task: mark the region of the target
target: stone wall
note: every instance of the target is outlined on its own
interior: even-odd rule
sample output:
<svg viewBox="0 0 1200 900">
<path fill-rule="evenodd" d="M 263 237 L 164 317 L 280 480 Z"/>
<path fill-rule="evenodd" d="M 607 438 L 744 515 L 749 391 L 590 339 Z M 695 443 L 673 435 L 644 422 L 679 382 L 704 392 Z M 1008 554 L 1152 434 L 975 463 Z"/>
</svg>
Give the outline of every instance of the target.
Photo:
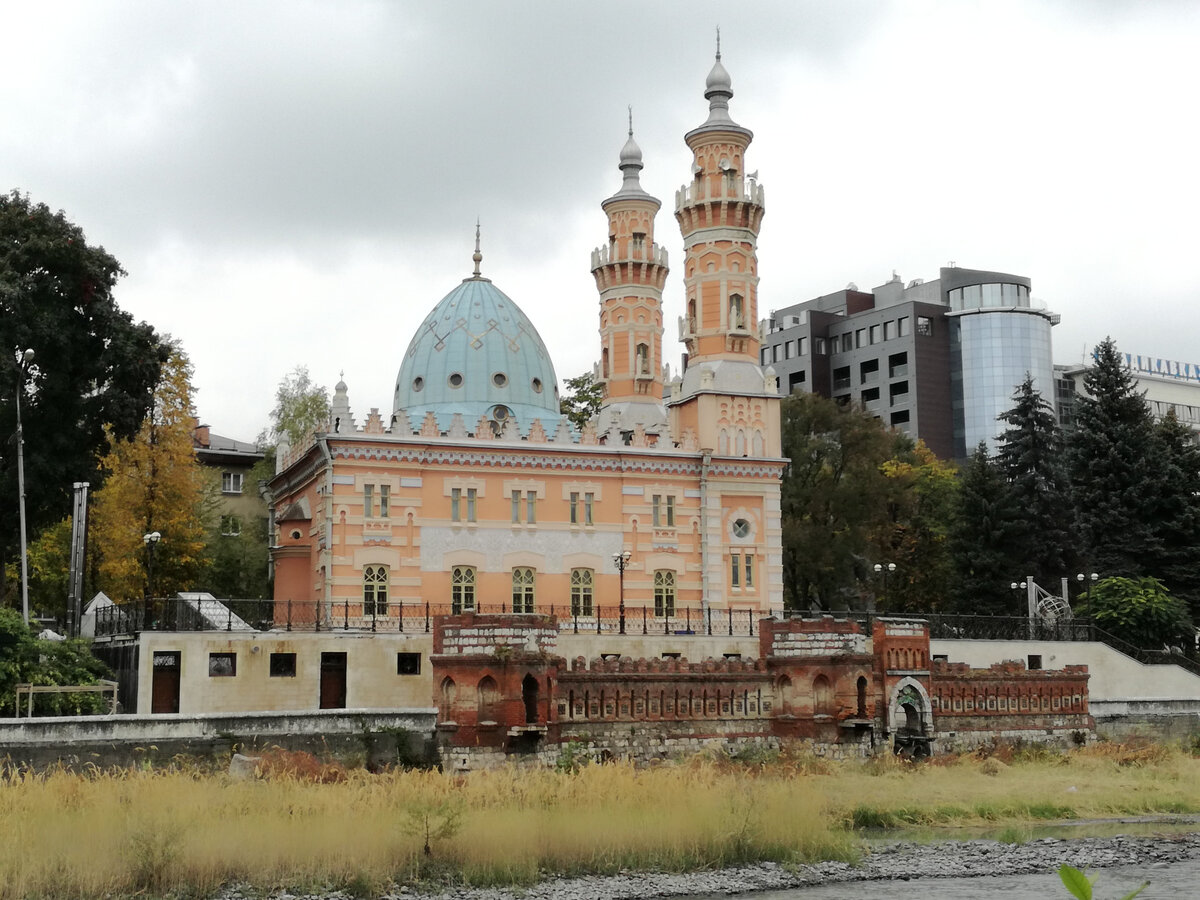
<svg viewBox="0 0 1200 900">
<path fill-rule="evenodd" d="M 296 713 L 50 717 L 0 720 L 0 758 L 14 764 L 42 768 L 53 765 L 108 767 L 170 762 L 180 755 L 224 765 L 233 751 L 252 753 L 278 746 L 375 765 L 428 763 L 432 758 L 435 711 L 431 709 L 407 710 L 342 710 Z"/>
</svg>

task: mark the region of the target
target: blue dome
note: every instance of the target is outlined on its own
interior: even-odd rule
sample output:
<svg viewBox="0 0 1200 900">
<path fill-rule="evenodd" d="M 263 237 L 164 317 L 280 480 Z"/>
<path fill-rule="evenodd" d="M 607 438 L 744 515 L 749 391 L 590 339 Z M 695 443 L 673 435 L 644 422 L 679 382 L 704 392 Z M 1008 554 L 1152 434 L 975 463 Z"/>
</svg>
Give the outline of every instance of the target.
<svg viewBox="0 0 1200 900">
<path fill-rule="evenodd" d="M 522 435 L 526 435 L 535 418 L 552 434 L 561 420 L 555 371 L 542 339 L 520 308 L 486 278 L 476 277 L 466 279 L 438 303 L 418 328 L 408 347 L 397 378 L 393 413 L 406 412 L 413 429 L 419 428 L 429 410 L 436 415 L 441 432 L 447 430 L 455 413 L 461 414 L 467 431 L 473 432 L 481 415 L 501 424 L 505 418 L 514 417 Z"/>
</svg>

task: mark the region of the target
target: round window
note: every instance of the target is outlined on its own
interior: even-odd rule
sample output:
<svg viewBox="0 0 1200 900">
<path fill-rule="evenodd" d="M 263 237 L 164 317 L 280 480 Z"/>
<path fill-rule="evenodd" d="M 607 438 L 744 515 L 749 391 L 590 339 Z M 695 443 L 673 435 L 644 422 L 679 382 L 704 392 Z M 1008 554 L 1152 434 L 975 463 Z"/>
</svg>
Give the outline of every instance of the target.
<svg viewBox="0 0 1200 900">
<path fill-rule="evenodd" d="M 293 540 L 299 540 L 302 536 L 300 530 L 293 530 L 290 535 Z"/>
<path fill-rule="evenodd" d="M 506 406 L 498 405 L 493 408 L 493 417 L 498 421 L 503 421 L 510 415 L 510 411 Z"/>
<path fill-rule="evenodd" d="M 462 374 L 457 372 L 451 374 L 448 379 L 449 386 L 456 388 L 461 386 L 463 382 L 463 378 Z"/>
<path fill-rule="evenodd" d="M 746 519 L 738 519 L 733 524 L 732 528 L 734 536 L 738 538 L 745 538 L 749 536 L 751 525 Z"/>
<path fill-rule="evenodd" d="M 423 377 L 419 376 L 413 379 L 412 386 L 414 392 L 419 392 L 423 389 L 424 383 Z"/>
<path fill-rule="evenodd" d="M 540 394 L 542 392 L 543 388 L 541 379 L 537 378 L 532 378 L 532 387 L 535 392 Z"/>
<path fill-rule="evenodd" d="M 507 383 L 507 376 L 501 372 L 497 372 L 492 375 L 493 384 L 498 387 L 504 387 Z"/>
</svg>

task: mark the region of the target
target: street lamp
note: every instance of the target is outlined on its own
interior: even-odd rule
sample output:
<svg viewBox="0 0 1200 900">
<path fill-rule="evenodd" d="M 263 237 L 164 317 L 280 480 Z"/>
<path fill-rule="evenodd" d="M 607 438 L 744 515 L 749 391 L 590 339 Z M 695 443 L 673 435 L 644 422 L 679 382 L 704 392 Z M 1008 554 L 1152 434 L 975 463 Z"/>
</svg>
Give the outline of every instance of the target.
<svg viewBox="0 0 1200 900">
<path fill-rule="evenodd" d="M 888 595 L 888 583 L 889 575 L 895 572 L 897 568 L 895 562 L 884 564 L 877 563 L 873 565 L 873 570 L 877 576 L 882 576 L 884 589 L 883 594 L 886 603 Z"/>
<path fill-rule="evenodd" d="M 153 570 L 155 550 L 156 546 L 161 539 L 161 532 L 154 531 L 143 535 L 143 541 L 148 553 L 148 570 L 147 599 L 153 599 Z"/>
<path fill-rule="evenodd" d="M 624 572 L 627 567 L 632 555 L 630 550 L 624 550 L 613 554 L 613 560 L 619 575 L 619 634 L 625 634 L 626 626 L 623 580 L 624 576 Z"/>
<path fill-rule="evenodd" d="M 23 432 L 20 409 L 20 397 L 24 390 L 26 374 L 34 357 L 34 350 L 27 349 L 21 354 L 18 366 L 18 378 L 15 392 L 16 404 L 18 481 L 19 503 L 19 530 L 22 612 L 25 625 L 29 624 L 27 549 L 25 495 L 23 461 Z"/>
</svg>

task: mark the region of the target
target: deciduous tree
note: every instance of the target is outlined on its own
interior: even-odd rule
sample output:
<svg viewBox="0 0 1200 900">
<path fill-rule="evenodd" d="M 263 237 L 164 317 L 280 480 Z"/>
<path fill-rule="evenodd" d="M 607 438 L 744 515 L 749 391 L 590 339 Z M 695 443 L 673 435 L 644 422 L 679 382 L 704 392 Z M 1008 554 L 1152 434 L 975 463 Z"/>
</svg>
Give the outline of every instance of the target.
<svg viewBox="0 0 1200 900">
<path fill-rule="evenodd" d="M 283 377 L 276 390 L 276 403 L 271 412 L 271 424 L 259 438 L 260 445 L 274 445 L 284 438 L 294 447 L 309 441 L 314 431 L 329 422 L 330 404 L 328 390 L 324 387 L 313 383 L 307 367 L 300 365 Z"/>
<path fill-rule="evenodd" d="M 576 429 L 581 430 L 598 412 L 605 395 L 603 385 L 595 383 L 591 373 L 586 373 L 565 380 L 566 393 L 560 398 L 560 411 Z"/>
<path fill-rule="evenodd" d="M 17 496 L 14 431 L 17 381 L 16 353 L 31 348 L 36 353 L 20 400 L 25 439 L 26 503 L 30 533 L 62 519 L 70 510 L 72 483 L 84 480 L 99 488 L 98 457 L 108 450 L 109 440 L 127 438 L 136 432 L 145 414 L 167 350 L 149 324 L 137 323 L 115 303 L 114 288 L 123 271 L 115 258 L 98 246 L 89 245 L 82 230 L 65 217 L 15 191 L 0 197 L 0 494 L 6 503 Z M 17 515 L 0 515 L 0 561 L 16 558 Z"/>
<path fill-rule="evenodd" d="M 1085 594 L 1079 612 L 1093 619 L 1099 627 L 1122 640 L 1142 649 L 1160 649 L 1174 646 L 1192 651 L 1195 641 L 1195 633 L 1186 605 L 1180 598 L 1174 597 L 1158 579 L 1146 576 L 1138 578 L 1113 577 L 1101 580 Z"/>
<path fill-rule="evenodd" d="M 790 460 L 781 487 L 785 605 L 792 609 L 831 608 L 859 605 L 858 580 L 863 576 L 872 539 L 887 524 L 889 481 L 882 465 L 894 456 L 901 436 L 887 431 L 861 409 L 837 403 L 813 394 L 800 394 L 785 398 L 781 404 L 781 432 L 783 452 Z"/>
<path fill-rule="evenodd" d="M 90 545 L 98 556 L 98 582 L 95 586 L 117 601 L 141 595 L 148 586 L 148 561 L 143 535 L 157 531 L 162 536 L 154 551 L 154 593 L 159 596 L 195 588 L 198 577 L 206 564 L 205 547 L 206 480 L 193 451 L 192 432 L 194 416 L 191 398 L 191 366 L 184 352 L 175 344 L 155 390 L 152 407 L 137 434 L 131 440 L 117 440 L 101 463 L 109 475 L 104 487 L 94 497 Z"/>
</svg>

